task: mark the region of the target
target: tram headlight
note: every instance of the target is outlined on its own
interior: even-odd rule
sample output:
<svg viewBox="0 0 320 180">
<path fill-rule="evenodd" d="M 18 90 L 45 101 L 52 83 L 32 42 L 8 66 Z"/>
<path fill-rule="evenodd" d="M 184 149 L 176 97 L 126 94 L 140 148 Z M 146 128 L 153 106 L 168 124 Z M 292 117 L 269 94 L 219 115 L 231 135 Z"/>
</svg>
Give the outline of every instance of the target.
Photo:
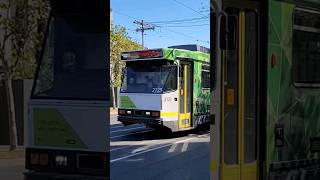
<svg viewBox="0 0 320 180">
<path fill-rule="evenodd" d="M 55 158 L 55 162 L 56 166 L 67 166 L 68 162 L 68 160 L 67 156 L 65 156 L 57 155 Z"/>
</svg>

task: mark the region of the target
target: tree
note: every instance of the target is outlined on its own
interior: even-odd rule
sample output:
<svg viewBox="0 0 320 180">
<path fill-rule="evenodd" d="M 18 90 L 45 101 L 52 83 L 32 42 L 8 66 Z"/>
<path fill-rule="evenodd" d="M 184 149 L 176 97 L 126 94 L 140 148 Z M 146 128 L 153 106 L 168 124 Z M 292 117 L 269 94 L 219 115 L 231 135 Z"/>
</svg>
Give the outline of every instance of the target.
<svg viewBox="0 0 320 180">
<path fill-rule="evenodd" d="M 8 111 L 10 146 L 10 150 L 15 150 L 18 144 L 17 139 L 17 133 L 15 111 L 14 97 L 13 93 L 12 80 L 32 76 L 36 65 L 35 57 L 41 36 L 38 29 L 39 27 L 38 20 L 47 17 L 48 5 L 45 1 L 39 0 L 3 0 L 0 4 L 0 29 L 2 30 L 0 33 L 0 64 L 3 69 L 0 79 L 3 81 L 6 92 L 6 99 L 8 107 Z"/>
<path fill-rule="evenodd" d="M 115 25 L 111 24 L 110 37 L 110 82 L 112 90 L 112 107 L 115 108 L 115 96 L 114 87 L 120 87 L 122 82 L 123 70 L 125 66 L 125 64 L 121 61 L 120 56 L 121 52 L 132 50 L 135 50 L 142 49 L 141 45 L 135 42 L 129 37 L 127 32 L 125 28 L 123 26 Z"/>
</svg>

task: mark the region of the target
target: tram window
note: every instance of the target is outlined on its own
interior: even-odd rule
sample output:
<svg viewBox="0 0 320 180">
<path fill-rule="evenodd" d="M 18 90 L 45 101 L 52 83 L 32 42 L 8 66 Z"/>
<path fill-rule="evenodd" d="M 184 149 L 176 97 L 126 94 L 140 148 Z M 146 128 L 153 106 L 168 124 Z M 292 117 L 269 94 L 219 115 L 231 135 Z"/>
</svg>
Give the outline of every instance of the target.
<svg viewBox="0 0 320 180">
<path fill-rule="evenodd" d="M 203 88 L 210 88 L 210 66 L 204 65 L 202 67 L 201 77 L 202 81 L 201 86 Z"/>
<path fill-rule="evenodd" d="M 130 62 L 126 62 L 125 75 L 120 91 L 124 93 L 148 93 L 159 94 L 168 92 L 173 91 L 177 89 L 177 66 L 164 64 L 165 61 L 134 61 Z"/>
<path fill-rule="evenodd" d="M 44 51 L 39 69 L 39 72 L 36 78 L 35 87 L 33 91 L 32 96 L 36 98 L 63 99 L 90 99 L 105 100 L 109 98 L 107 92 L 108 82 L 106 82 L 107 76 L 107 66 L 105 62 L 105 48 L 104 43 L 106 40 L 105 33 L 96 30 L 100 29 L 88 22 L 93 18 L 88 18 L 88 20 L 80 19 L 82 23 L 75 17 L 69 20 L 62 17 L 52 17 L 49 26 L 49 31 L 46 36 L 47 41 L 44 47 Z"/>
<path fill-rule="evenodd" d="M 220 32 L 220 48 L 224 50 L 234 50 L 236 47 L 236 37 L 237 19 L 236 17 L 232 15 L 227 15 L 229 16 L 222 16 L 221 21 Z"/>
<path fill-rule="evenodd" d="M 176 74 L 177 68 L 175 67 L 173 68 L 172 68 L 167 78 L 164 88 L 164 92 L 166 92 L 173 91 L 177 89 L 177 72 Z"/>
<path fill-rule="evenodd" d="M 320 14 L 298 9 L 300 10 L 295 10 L 294 16 L 293 39 L 293 76 L 294 84 L 298 87 L 320 87 L 320 72 L 318 69 L 320 66 Z"/>
</svg>

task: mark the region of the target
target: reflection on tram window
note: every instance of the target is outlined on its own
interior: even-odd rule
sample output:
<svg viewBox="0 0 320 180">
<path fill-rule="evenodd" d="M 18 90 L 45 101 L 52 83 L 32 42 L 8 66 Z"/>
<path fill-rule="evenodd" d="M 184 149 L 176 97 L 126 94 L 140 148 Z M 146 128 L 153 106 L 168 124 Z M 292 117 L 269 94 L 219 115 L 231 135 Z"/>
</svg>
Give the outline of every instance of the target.
<svg viewBox="0 0 320 180">
<path fill-rule="evenodd" d="M 177 66 L 164 64 L 162 62 L 146 61 L 139 61 L 135 62 L 127 62 L 124 76 L 125 78 L 122 85 L 121 92 L 126 93 L 147 93 L 158 94 L 173 91 L 177 89 Z"/>
<path fill-rule="evenodd" d="M 93 61 L 93 59 L 105 58 L 105 47 L 103 46 L 105 37 L 104 33 L 99 33 L 87 32 L 87 30 L 83 30 L 64 19 L 57 17 L 51 19 L 45 47 L 38 76 L 37 75 L 35 89 L 32 96 L 38 97 L 55 98 L 86 99 L 105 99 L 107 96 L 105 79 L 107 78 L 106 65 L 104 61 Z M 76 22 L 80 20 L 73 19 L 72 22 Z"/>
<path fill-rule="evenodd" d="M 294 59 L 293 64 L 294 70 L 293 74 L 295 85 L 300 86 L 308 87 L 309 86 L 315 86 L 320 87 L 320 72 L 317 67 L 320 67 L 320 15 L 315 13 L 307 12 L 299 10 L 296 10 L 294 14 L 293 47 L 293 55 Z"/>
</svg>

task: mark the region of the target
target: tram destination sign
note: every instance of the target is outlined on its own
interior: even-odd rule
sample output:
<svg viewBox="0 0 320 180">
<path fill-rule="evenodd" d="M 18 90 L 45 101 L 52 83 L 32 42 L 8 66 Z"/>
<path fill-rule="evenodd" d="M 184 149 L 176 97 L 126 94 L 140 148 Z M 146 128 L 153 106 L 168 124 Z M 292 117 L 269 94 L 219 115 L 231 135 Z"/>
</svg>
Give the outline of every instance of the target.
<svg viewBox="0 0 320 180">
<path fill-rule="evenodd" d="M 134 60 L 151 59 L 156 59 L 163 58 L 163 51 L 160 49 L 156 49 L 154 50 L 149 50 L 133 51 L 121 53 L 121 60 Z"/>
</svg>

